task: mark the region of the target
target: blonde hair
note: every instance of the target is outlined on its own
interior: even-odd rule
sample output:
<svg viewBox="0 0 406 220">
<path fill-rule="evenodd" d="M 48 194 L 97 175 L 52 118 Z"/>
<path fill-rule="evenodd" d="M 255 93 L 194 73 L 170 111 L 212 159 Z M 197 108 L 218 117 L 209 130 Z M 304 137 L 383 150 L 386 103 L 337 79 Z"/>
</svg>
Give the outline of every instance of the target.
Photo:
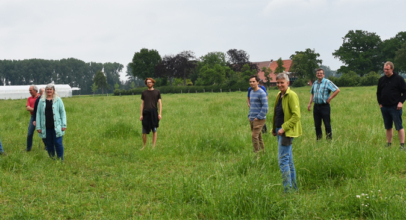
<svg viewBox="0 0 406 220">
<path fill-rule="evenodd" d="M 45 100 L 47 97 L 46 90 L 49 89 L 53 89 L 54 93 L 53 94 L 53 103 L 55 103 L 56 102 L 58 97 L 59 97 L 55 89 L 55 88 L 54 84 L 50 83 L 52 84 L 48 84 L 45 88 L 45 90 L 41 97 L 41 99 Z"/>
<path fill-rule="evenodd" d="M 391 67 L 392 71 L 394 68 L 394 64 L 392 62 L 388 61 L 384 64 L 384 66 L 388 66 L 387 65 Z"/>
</svg>

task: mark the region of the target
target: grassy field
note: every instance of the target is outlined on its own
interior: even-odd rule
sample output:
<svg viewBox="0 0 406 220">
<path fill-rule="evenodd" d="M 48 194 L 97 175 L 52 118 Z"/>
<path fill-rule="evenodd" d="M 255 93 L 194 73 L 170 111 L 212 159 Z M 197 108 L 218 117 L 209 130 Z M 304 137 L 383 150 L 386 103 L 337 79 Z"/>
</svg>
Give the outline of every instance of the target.
<svg viewBox="0 0 406 220">
<path fill-rule="evenodd" d="M 277 139 L 270 134 L 265 135 L 266 154 L 258 159 L 252 152 L 251 136 L 247 115 L 246 92 L 162 95 L 163 117 L 158 130 L 157 148 L 151 149 L 151 134 L 146 149 L 139 151 L 142 146 L 140 114 L 140 96 L 104 97 L 83 96 L 63 99 L 67 113 L 68 127 L 64 139 L 65 159 L 63 163 L 51 160 L 43 149 L 37 134 L 35 134 L 33 152 L 25 152 L 29 114 L 25 109 L 25 100 L 0 100 L 0 137 L 7 156 L 0 156 L 0 219 L 131 219 L 148 218 L 181 219 L 299 219 L 355 218 L 401 219 L 406 216 L 405 188 L 406 184 L 406 152 L 399 151 L 399 141 L 396 133 L 391 148 L 384 148 L 386 141 L 382 117 L 376 101 L 376 87 L 342 88 L 340 94 L 332 101 L 332 117 L 333 141 L 316 141 L 312 113 L 306 109 L 310 93 L 308 88 L 293 89 L 299 94 L 302 116 L 303 136 L 294 140 L 293 148 L 299 191 L 288 195 L 283 192 L 282 180 L 277 161 Z M 271 104 L 278 90 L 269 90 Z M 271 123 L 272 113 L 268 113 L 267 124 Z"/>
</svg>

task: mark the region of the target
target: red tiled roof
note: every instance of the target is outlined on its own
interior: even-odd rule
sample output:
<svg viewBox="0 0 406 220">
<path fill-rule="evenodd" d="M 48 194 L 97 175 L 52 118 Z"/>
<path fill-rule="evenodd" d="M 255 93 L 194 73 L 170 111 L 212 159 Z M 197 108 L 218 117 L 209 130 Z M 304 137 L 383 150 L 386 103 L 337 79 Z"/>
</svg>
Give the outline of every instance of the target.
<svg viewBox="0 0 406 220">
<path fill-rule="evenodd" d="M 267 67 L 271 69 L 272 71 L 272 73 L 268 75 L 271 77 L 271 82 L 276 82 L 276 77 L 275 70 L 277 67 L 277 61 L 276 61 L 270 60 L 272 61 L 256 62 L 252 62 L 258 65 L 259 69 L 258 76 L 265 82 L 267 81 L 263 71 L 261 70 L 263 67 Z M 283 65 L 285 68 L 285 72 L 289 72 L 290 69 L 292 65 L 292 60 L 283 60 Z"/>
</svg>

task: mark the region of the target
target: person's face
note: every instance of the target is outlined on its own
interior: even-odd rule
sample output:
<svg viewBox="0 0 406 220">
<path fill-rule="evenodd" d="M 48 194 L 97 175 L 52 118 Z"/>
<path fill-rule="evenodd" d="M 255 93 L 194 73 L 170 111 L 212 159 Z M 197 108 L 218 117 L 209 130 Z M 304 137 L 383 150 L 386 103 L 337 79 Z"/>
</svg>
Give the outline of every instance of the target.
<svg viewBox="0 0 406 220">
<path fill-rule="evenodd" d="M 277 82 L 277 86 L 279 90 L 283 93 L 286 92 L 287 88 L 288 88 L 289 82 L 284 79 L 278 79 Z"/>
<path fill-rule="evenodd" d="M 51 88 L 47 88 L 46 91 L 47 96 L 49 97 L 53 96 L 54 92 L 55 91 Z"/>
<path fill-rule="evenodd" d="M 32 88 L 34 87 L 30 86 L 29 89 L 29 94 L 30 92 L 31 96 L 33 96 L 33 97 L 37 95 L 37 91 Z"/>
<path fill-rule="evenodd" d="M 44 91 L 44 89 L 40 89 L 40 93 L 38 94 L 42 95 Z"/>
<path fill-rule="evenodd" d="M 323 71 L 317 71 L 316 74 L 317 79 L 322 80 L 324 77 L 325 76 Z"/>
<path fill-rule="evenodd" d="M 259 83 L 260 82 L 256 81 L 256 80 L 254 77 L 249 79 L 249 83 L 251 88 L 254 89 L 258 87 Z"/>
<path fill-rule="evenodd" d="M 148 88 L 152 88 L 154 84 L 151 80 L 147 80 L 147 86 Z"/>
<path fill-rule="evenodd" d="M 385 75 L 389 77 L 390 76 L 393 74 L 393 68 L 392 70 L 390 65 L 385 65 L 384 67 L 384 71 Z"/>
</svg>

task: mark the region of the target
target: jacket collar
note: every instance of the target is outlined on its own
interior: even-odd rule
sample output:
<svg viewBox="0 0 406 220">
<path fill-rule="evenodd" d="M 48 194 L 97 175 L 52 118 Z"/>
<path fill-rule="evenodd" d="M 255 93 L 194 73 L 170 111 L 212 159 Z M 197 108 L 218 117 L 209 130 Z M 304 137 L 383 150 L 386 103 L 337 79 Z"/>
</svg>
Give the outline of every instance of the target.
<svg viewBox="0 0 406 220">
<path fill-rule="evenodd" d="M 289 94 L 290 90 L 290 87 L 288 87 L 285 93 L 285 95 Z M 278 96 L 282 95 L 281 94 L 281 91 L 279 91 Z"/>
</svg>

